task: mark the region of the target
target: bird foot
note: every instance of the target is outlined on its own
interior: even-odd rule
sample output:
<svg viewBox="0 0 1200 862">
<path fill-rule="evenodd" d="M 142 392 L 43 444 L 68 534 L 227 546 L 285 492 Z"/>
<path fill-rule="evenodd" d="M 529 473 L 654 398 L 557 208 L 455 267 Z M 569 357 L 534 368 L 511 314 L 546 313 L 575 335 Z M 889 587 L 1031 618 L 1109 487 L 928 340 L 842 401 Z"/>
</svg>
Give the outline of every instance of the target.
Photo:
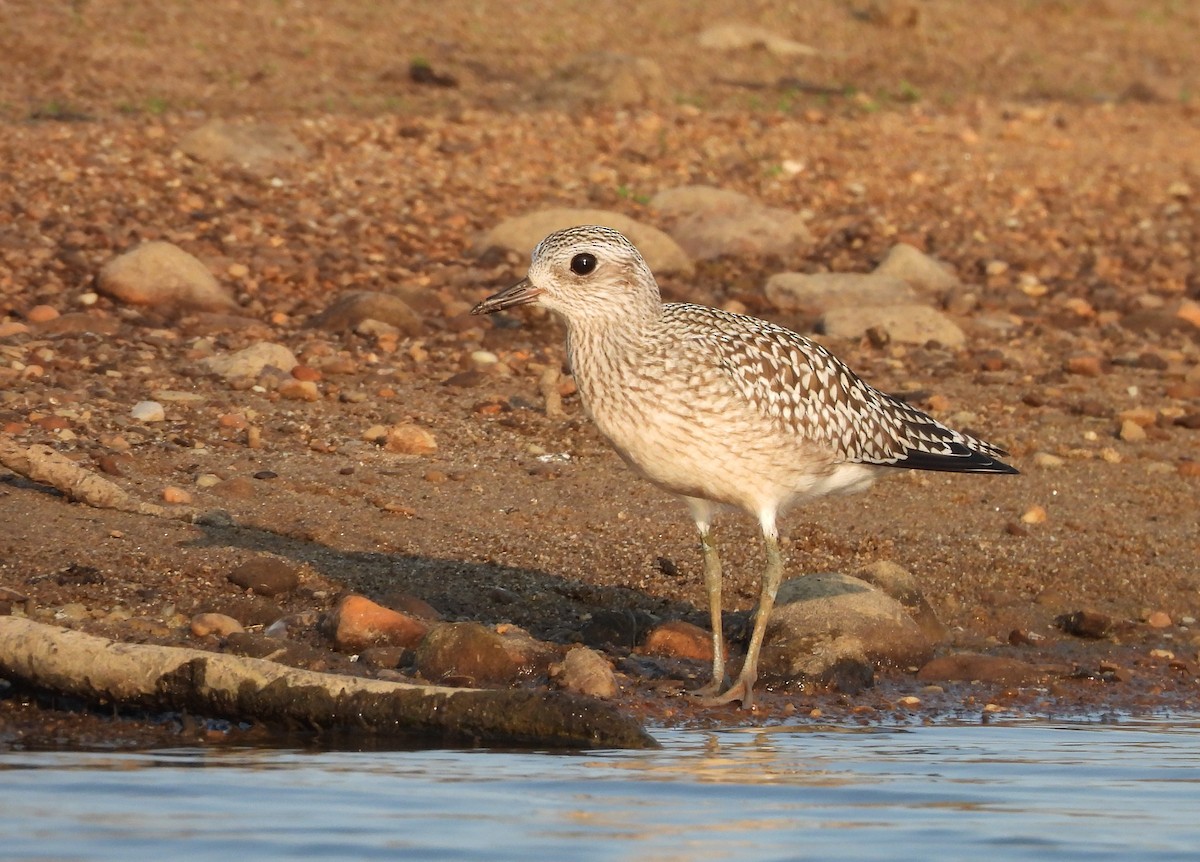
<svg viewBox="0 0 1200 862">
<path fill-rule="evenodd" d="M 709 685 L 697 690 L 691 691 L 690 695 L 696 698 L 697 703 L 703 706 L 718 706 L 727 704 L 733 701 L 739 701 L 742 709 L 754 710 L 752 684 L 745 679 L 740 677 L 731 686 L 721 693 L 717 693 L 720 689 L 720 685 L 715 681 Z"/>
</svg>

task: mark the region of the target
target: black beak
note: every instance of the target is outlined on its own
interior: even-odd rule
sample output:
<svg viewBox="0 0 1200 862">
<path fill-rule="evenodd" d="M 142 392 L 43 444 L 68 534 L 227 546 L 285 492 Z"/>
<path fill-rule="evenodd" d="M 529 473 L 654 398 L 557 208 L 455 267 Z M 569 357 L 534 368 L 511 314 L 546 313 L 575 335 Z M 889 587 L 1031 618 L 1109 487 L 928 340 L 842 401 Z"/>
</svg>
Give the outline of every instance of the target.
<svg viewBox="0 0 1200 862">
<path fill-rule="evenodd" d="M 488 314 L 525 304 L 535 302 L 542 291 L 536 287 L 526 278 L 512 286 L 494 294 L 477 304 L 472 310 L 472 314 Z"/>
</svg>

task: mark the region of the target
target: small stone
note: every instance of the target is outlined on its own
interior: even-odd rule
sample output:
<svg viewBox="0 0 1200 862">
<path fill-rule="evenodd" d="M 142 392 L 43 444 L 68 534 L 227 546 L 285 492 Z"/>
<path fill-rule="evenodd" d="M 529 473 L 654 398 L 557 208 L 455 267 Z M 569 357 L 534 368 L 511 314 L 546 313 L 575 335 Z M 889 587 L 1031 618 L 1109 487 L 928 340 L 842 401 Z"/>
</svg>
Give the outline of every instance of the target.
<svg viewBox="0 0 1200 862">
<path fill-rule="evenodd" d="M 774 306 L 782 311 L 823 311 L 837 307 L 872 305 L 885 305 L 901 302 L 913 302 L 917 294 L 906 281 L 888 275 L 856 273 L 805 273 L 785 272 L 772 275 L 764 285 L 764 293 Z"/>
<path fill-rule="evenodd" d="M 339 602 L 327 620 L 327 627 L 331 632 L 335 647 L 342 652 L 352 652 L 376 645 L 415 647 L 429 632 L 429 625 L 420 619 L 386 608 L 360 595 L 348 595 Z"/>
<path fill-rule="evenodd" d="M 195 614 L 190 621 L 190 632 L 197 637 L 205 637 L 211 635 L 223 637 L 235 632 L 241 632 L 245 630 L 240 622 L 232 617 L 225 614 L 213 612 Z"/>
<path fill-rule="evenodd" d="M 269 366 L 287 374 L 299 363 L 292 351 L 283 345 L 270 342 L 262 341 L 230 354 L 216 355 L 203 360 L 202 364 L 209 371 L 229 381 L 243 379 L 257 379 Z"/>
<path fill-rule="evenodd" d="M 435 453 L 438 447 L 435 436 L 426 429 L 411 423 L 394 426 L 387 431 L 384 447 L 388 452 L 413 455 L 425 455 Z"/>
<path fill-rule="evenodd" d="M 257 488 L 254 482 L 246 477 L 235 477 L 220 482 L 212 487 L 212 491 L 216 494 L 227 499 L 246 500 L 253 499 L 257 493 Z"/>
<path fill-rule="evenodd" d="M 241 564 L 229 573 L 227 580 L 260 596 L 273 596 L 289 592 L 299 585 L 299 573 L 296 568 L 273 557 L 259 557 Z"/>
<path fill-rule="evenodd" d="M 676 620 L 661 623 L 650 630 L 640 650 L 644 654 L 697 660 L 711 662 L 713 658 L 712 641 L 711 633 L 693 624 Z"/>
<path fill-rule="evenodd" d="M 762 48 L 779 57 L 788 58 L 814 56 L 819 52 L 814 47 L 789 39 L 770 29 L 757 25 L 738 22 L 726 22 L 709 26 L 697 36 L 697 44 L 702 48 L 721 51 L 730 51 Z"/>
<path fill-rule="evenodd" d="M 311 381 L 316 382 L 321 380 L 323 376 L 321 371 L 308 365 L 298 365 L 291 369 L 291 374 L 295 379 L 303 381 Z"/>
<path fill-rule="evenodd" d="M 192 501 L 192 495 L 184 489 L 174 486 L 166 486 L 162 492 L 162 497 L 165 503 L 176 505 L 189 505 Z"/>
<path fill-rule="evenodd" d="M 1027 509 L 1021 517 L 1022 523 L 1029 524 L 1039 524 L 1044 523 L 1047 519 L 1047 511 L 1042 505 L 1034 505 Z"/>
<path fill-rule="evenodd" d="M 146 423 L 161 422 L 166 419 L 165 410 L 161 403 L 147 400 L 138 402 L 130 411 L 130 415 L 134 420 Z"/>
<path fill-rule="evenodd" d="M 285 399 L 312 402 L 319 400 L 320 392 L 315 382 L 310 380 L 290 379 L 280 384 L 277 390 L 280 396 Z"/>
<path fill-rule="evenodd" d="M 30 309 L 25 316 L 28 321 L 32 323 L 44 323 L 58 318 L 61 314 L 54 307 L 47 305 L 36 305 Z"/>
<path fill-rule="evenodd" d="M 1188 478 L 1200 478 L 1200 461 L 1189 461 L 1180 461 L 1176 468 L 1178 475 Z"/>
<path fill-rule="evenodd" d="M 1150 627 L 1157 629 L 1163 629 L 1171 627 L 1173 623 L 1172 619 L 1169 614 L 1163 611 L 1155 611 L 1148 616 L 1147 623 Z"/>
<path fill-rule="evenodd" d="M 1103 367 L 1101 358 L 1093 355 L 1076 355 L 1068 358 L 1064 364 L 1065 370 L 1069 373 L 1082 376 L 1097 377 L 1103 373 Z"/>
<path fill-rule="evenodd" d="M 1118 433 L 1121 440 L 1128 442 L 1142 442 L 1146 440 L 1147 436 L 1145 429 L 1136 422 L 1129 418 L 1122 422 Z"/>
<path fill-rule="evenodd" d="M 1043 452 L 1034 453 L 1032 460 L 1035 466 L 1044 469 L 1057 469 L 1062 467 L 1065 463 L 1064 459 L 1054 454 Z"/>
<path fill-rule="evenodd" d="M 1103 613 L 1087 610 L 1079 610 L 1056 617 L 1054 621 L 1056 626 L 1067 634 L 1090 639 L 1101 639 L 1107 637 L 1114 627 L 1111 618 Z"/>
<path fill-rule="evenodd" d="M 551 667 L 551 674 L 557 684 L 563 688 L 588 696 L 605 699 L 615 696 L 618 690 L 615 674 L 609 661 L 597 651 L 585 646 L 578 646 L 568 651 L 562 663 Z"/>
<path fill-rule="evenodd" d="M 17 335 L 29 333 L 29 327 L 24 323 L 17 321 L 9 321 L 5 322 L 0 322 L 0 338 L 5 338 Z"/>
</svg>

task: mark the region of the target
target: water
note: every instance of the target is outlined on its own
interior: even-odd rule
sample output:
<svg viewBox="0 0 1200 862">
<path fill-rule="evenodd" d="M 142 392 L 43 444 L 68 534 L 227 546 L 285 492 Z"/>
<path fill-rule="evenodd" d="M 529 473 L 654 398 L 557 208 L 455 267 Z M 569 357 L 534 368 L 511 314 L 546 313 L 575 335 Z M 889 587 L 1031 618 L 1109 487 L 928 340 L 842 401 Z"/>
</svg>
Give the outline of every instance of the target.
<svg viewBox="0 0 1200 862">
<path fill-rule="evenodd" d="M 341 751 L 178 749 L 132 754 L 21 752 L 0 754 L 0 860 L 285 859 L 688 860 L 878 859 L 965 860 L 1194 860 L 1200 857 L 1200 723 L 1132 722 L 1119 724 L 1051 723 L 840 730 L 828 728 L 658 732 L 663 751 L 560 754 L 483 751 Z"/>
</svg>

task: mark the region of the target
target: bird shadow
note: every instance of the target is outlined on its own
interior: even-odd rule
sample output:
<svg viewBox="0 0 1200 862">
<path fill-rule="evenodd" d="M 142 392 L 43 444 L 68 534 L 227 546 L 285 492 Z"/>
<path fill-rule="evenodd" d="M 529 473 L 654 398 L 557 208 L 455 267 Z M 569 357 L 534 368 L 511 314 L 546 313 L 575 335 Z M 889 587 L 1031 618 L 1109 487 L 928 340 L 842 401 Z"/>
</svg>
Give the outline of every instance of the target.
<svg viewBox="0 0 1200 862">
<path fill-rule="evenodd" d="M 379 599 L 401 591 L 428 601 L 446 619 L 516 624 L 540 639 L 558 642 L 578 641 L 582 631 L 598 616 L 617 615 L 628 620 L 628 640 L 633 641 L 658 619 L 682 619 L 704 626 L 707 614 L 690 603 L 657 597 L 640 590 L 623 586 L 590 584 L 538 569 L 398 553 L 342 550 L 315 541 L 252 526 L 202 520 L 194 525 L 201 533 L 185 543 L 191 547 L 237 548 L 273 555 L 307 567 L 352 592 Z"/>
</svg>

